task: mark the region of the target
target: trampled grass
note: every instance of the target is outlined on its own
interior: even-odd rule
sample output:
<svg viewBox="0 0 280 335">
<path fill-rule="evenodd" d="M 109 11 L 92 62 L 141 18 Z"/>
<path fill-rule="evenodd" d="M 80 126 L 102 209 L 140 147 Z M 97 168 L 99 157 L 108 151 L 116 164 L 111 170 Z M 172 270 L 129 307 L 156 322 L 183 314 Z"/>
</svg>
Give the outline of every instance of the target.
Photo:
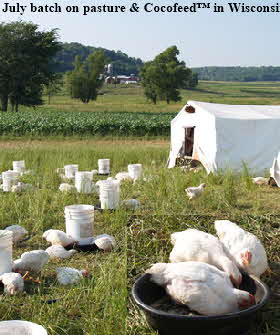
<svg viewBox="0 0 280 335">
<path fill-rule="evenodd" d="M 245 228 L 259 236 L 265 245 L 272 268 L 280 262 L 279 251 L 279 235 L 280 219 L 277 215 L 280 207 L 280 196 L 279 189 L 249 184 L 250 175 L 246 171 L 238 177 L 229 172 L 209 177 L 203 170 L 197 173 L 183 172 L 178 168 L 168 170 L 165 166 L 169 147 L 169 142 L 121 141 L 69 140 L 69 142 L 55 141 L 42 142 L 38 141 L 6 142 L 1 143 L 0 171 L 10 168 L 13 160 L 24 159 L 28 168 L 35 169 L 35 175 L 25 179 L 36 186 L 35 190 L 20 194 L 1 194 L 0 229 L 12 224 L 21 224 L 30 232 L 31 238 L 14 248 L 14 259 L 24 251 L 41 248 L 45 249 L 48 245 L 41 237 L 44 230 L 52 228 L 64 229 L 63 209 L 65 205 L 77 203 L 97 204 L 97 195 L 63 194 L 58 191 L 60 180 L 53 170 L 69 163 L 78 163 L 81 170 L 97 168 L 97 158 L 111 158 L 113 176 L 117 172 L 126 170 L 127 164 L 141 162 L 144 167 L 144 172 L 149 181 L 140 181 L 134 184 L 127 182 L 121 186 L 121 198 L 126 199 L 134 197 L 140 200 L 142 207 L 134 212 L 125 211 L 121 209 L 111 213 L 96 213 L 94 228 L 94 234 L 106 232 L 115 236 L 118 246 L 112 253 L 77 254 L 69 260 L 49 262 L 40 275 L 41 284 L 27 285 L 27 292 L 24 296 L 9 297 L 1 296 L 0 312 L 2 320 L 15 319 L 23 319 L 39 323 L 46 327 L 50 335 L 117 335 L 121 334 L 146 335 L 156 334 L 148 327 L 143 315 L 134 305 L 131 300 L 130 290 L 134 280 L 154 262 L 167 261 L 171 246 L 169 239 L 170 233 L 192 227 L 214 233 L 212 224 L 215 219 L 228 219 L 240 223 Z M 277 335 L 280 330 L 279 320 L 280 314 L 279 298 L 274 296 L 272 302 L 259 317 L 259 322 L 252 334 Z M 57 284 L 55 277 L 55 267 L 67 265 L 83 269 L 87 264 L 92 276 L 79 284 L 65 288 Z M 186 197 L 184 189 L 188 186 L 195 186 L 204 181 L 207 185 L 204 195 L 193 201 L 189 201 Z M 271 287 L 280 279 L 280 270 L 276 268 L 275 272 L 271 278 L 263 278 Z M 49 299 L 58 299 L 54 304 L 45 304 Z"/>
</svg>

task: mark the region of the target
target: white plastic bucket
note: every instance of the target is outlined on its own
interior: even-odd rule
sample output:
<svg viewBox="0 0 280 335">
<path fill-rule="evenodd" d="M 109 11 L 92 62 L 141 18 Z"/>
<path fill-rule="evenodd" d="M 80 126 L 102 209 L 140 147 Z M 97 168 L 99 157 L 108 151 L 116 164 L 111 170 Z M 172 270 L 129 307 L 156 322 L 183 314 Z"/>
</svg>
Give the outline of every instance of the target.
<svg viewBox="0 0 280 335">
<path fill-rule="evenodd" d="M 65 207 L 65 215 L 66 233 L 81 243 L 86 243 L 92 238 L 93 234 L 94 212 L 94 206 L 88 205 L 74 205 Z"/>
<path fill-rule="evenodd" d="M 71 179 L 75 178 L 75 175 L 78 170 L 79 165 L 75 164 L 70 164 L 72 165 L 66 165 L 64 166 L 65 176 L 66 178 Z"/>
<path fill-rule="evenodd" d="M 119 181 L 111 181 L 106 180 L 106 181 L 101 182 L 99 186 L 100 188 L 99 197 L 101 204 L 101 208 L 104 209 L 114 209 L 118 206 L 119 202 L 119 195 L 120 185 Z"/>
<path fill-rule="evenodd" d="M 117 208 L 119 206 L 120 198 L 120 181 L 118 180 L 112 180 L 111 182 L 113 183 L 114 187 L 114 208 Z"/>
<path fill-rule="evenodd" d="M 15 171 L 21 173 L 25 171 L 25 161 L 13 161 L 13 171 Z"/>
<path fill-rule="evenodd" d="M 12 263 L 13 265 L 12 254 L 13 233 L 12 231 L 0 230 L 0 274 L 12 272 Z"/>
<path fill-rule="evenodd" d="M 89 171 L 80 171 L 75 173 L 75 186 L 78 192 L 81 193 L 85 193 L 87 194 L 92 193 L 93 189 L 92 181 L 93 177 L 93 173 Z"/>
<path fill-rule="evenodd" d="M 98 170 L 99 174 L 109 174 L 110 172 L 110 159 L 98 159 Z"/>
<path fill-rule="evenodd" d="M 6 192 L 10 192 L 13 185 L 17 185 L 19 181 L 19 177 L 20 173 L 18 172 L 9 170 L 2 173 L 3 187 L 3 191 Z"/>
<path fill-rule="evenodd" d="M 83 243 L 89 239 L 93 237 L 93 221 L 84 222 L 84 221 L 67 220 L 65 221 L 66 227 L 66 233 L 73 238 L 81 243 Z"/>
<path fill-rule="evenodd" d="M 128 170 L 129 176 L 133 179 L 137 179 L 141 178 L 142 174 L 142 164 L 129 164 L 128 166 Z"/>
<path fill-rule="evenodd" d="M 9 321 L 1 321 L 0 324 L 0 335 L 48 335 L 46 330 L 40 325 L 31 322 L 18 320 L 11 320 Z"/>
</svg>

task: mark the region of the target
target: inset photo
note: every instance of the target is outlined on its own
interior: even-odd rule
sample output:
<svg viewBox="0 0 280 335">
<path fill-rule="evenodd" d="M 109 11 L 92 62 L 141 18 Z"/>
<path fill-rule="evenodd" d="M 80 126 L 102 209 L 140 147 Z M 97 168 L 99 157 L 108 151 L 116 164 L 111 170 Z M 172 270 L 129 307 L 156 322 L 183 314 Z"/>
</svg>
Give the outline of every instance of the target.
<svg viewBox="0 0 280 335">
<path fill-rule="evenodd" d="M 190 216 L 153 215 L 155 216 L 136 216 L 130 223 L 128 237 L 128 274 L 130 295 L 129 299 L 128 334 L 184 334 L 187 328 L 191 333 L 224 334 L 278 334 L 278 312 L 280 287 L 279 283 L 280 275 L 279 250 L 278 241 L 279 237 L 280 217 L 274 216 L 238 216 L 224 217 L 188 215 Z"/>
</svg>

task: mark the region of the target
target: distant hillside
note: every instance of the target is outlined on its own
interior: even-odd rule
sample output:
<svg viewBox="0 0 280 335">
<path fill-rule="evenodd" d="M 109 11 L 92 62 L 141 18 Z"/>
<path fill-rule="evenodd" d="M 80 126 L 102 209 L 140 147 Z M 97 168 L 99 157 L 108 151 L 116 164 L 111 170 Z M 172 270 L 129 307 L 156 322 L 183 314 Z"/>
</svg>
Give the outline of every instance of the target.
<svg viewBox="0 0 280 335">
<path fill-rule="evenodd" d="M 92 52 L 97 49 L 102 49 L 108 59 L 108 62 L 112 63 L 114 67 L 114 72 L 117 74 L 123 74 L 127 75 L 134 74 L 138 74 L 140 68 L 143 64 L 142 60 L 138 58 L 129 57 L 128 55 L 120 51 L 113 51 L 102 48 L 97 48 L 83 45 L 79 43 L 62 43 L 62 50 L 56 55 L 55 60 L 56 65 L 55 70 L 58 72 L 65 72 L 73 69 L 73 62 L 76 55 L 80 55 L 83 60 Z"/>
<path fill-rule="evenodd" d="M 199 80 L 220 81 L 240 81 L 244 82 L 261 81 L 280 81 L 280 67 L 267 66 L 257 67 L 220 67 L 213 66 L 209 67 L 192 68 L 192 70 L 198 74 Z"/>
</svg>

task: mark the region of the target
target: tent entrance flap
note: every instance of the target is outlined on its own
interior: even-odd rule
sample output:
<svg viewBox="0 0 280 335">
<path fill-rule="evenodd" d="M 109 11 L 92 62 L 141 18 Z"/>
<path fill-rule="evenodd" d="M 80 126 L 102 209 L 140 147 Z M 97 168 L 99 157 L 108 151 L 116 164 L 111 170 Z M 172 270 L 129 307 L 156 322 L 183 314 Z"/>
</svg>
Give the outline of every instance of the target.
<svg viewBox="0 0 280 335">
<path fill-rule="evenodd" d="M 187 156 L 191 156 L 193 155 L 194 137 L 194 131 L 195 127 L 187 127 L 189 128 L 185 128 L 185 137 L 184 154 Z"/>
</svg>

